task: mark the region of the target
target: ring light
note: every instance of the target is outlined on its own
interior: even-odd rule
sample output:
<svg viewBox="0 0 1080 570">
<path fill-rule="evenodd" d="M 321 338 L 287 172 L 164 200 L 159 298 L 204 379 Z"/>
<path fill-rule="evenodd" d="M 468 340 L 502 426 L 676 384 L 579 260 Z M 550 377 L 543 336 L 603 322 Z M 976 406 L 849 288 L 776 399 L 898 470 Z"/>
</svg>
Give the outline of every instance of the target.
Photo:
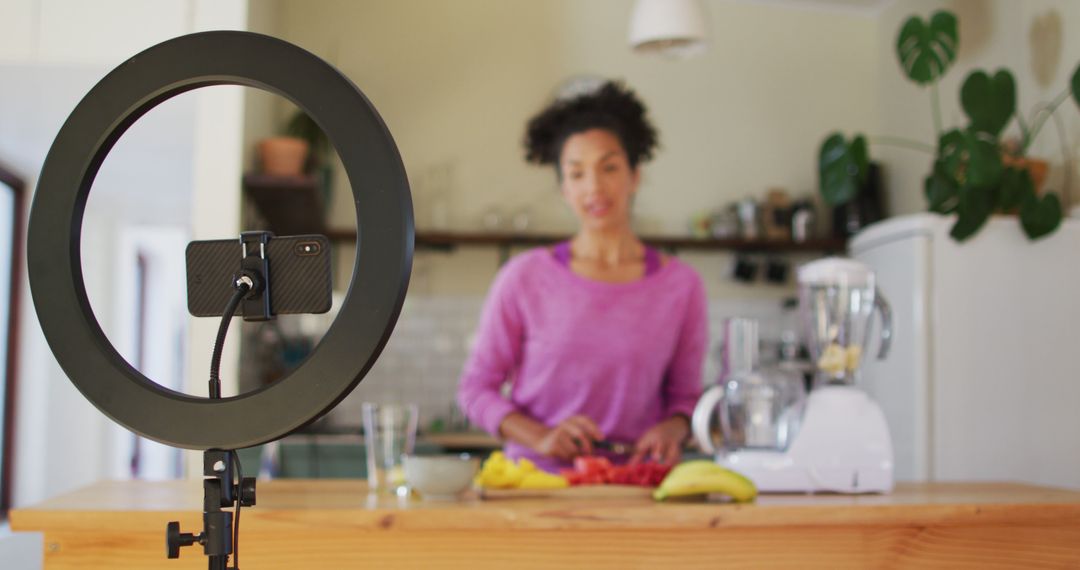
<svg viewBox="0 0 1080 570">
<path fill-rule="evenodd" d="M 28 223 L 28 273 L 33 299 L 45 337 L 65 373 L 86 398 L 111 419 L 142 436 L 172 446 L 194 449 L 247 447 L 279 438 L 328 412 L 356 386 L 376 360 L 389 337 L 402 307 L 411 268 L 414 232 L 411 200 L 405 171 L 393 139 L 374 107 L 351 81 L 320 58 L 296 46 L 265 35 L 220 30 L 179 37 L 147 49 L 108 73 L 80 102 L 61 129 L 44 162 Z M 308 359 L 288 376 L 262 389 L 219 400 L 195 397 L 164 388 L 141 374 L 119 355 L 99 326 L 87 298 L 81 264 L 81 227 L 86 201 L 98 169 L 117 140 L 140 117 L 165 100 L 190 90 L 213 85 L 239 85 L 267 90 L 291 100 L 321 126 L 342 159 L 354 196 L 357 220 L 356 252 L 351 283 L 334 322 Z"/>
</svg>

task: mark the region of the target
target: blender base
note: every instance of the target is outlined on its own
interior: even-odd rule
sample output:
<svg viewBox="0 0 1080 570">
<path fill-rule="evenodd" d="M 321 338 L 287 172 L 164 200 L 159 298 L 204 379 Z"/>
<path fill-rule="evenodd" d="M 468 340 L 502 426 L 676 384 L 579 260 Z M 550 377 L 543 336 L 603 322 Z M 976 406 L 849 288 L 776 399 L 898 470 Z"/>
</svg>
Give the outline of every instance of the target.
<svg viewBox="0 0 1080 570">
<path fill-rule="evenodd" d="M 880 407 L 862 391 L 850 386 L 825 386 L 812 391 L 808 398 L 801 428 L 787 451 L 741 450 L 718 454 L 716 462 L 749 477 L 762 493 L 886 493 L 893 489 L 893 452 L 888 427 Z"/>
</svg>

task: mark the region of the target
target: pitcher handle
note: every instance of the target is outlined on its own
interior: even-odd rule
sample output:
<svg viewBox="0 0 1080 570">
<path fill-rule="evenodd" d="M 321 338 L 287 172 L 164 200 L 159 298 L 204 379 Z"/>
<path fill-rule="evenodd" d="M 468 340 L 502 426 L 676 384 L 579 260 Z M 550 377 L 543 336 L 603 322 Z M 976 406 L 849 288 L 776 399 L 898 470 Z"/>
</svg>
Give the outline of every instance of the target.
<svg viewBox="0 0 1080 570">
<path fill-rule="evenodd" d="M 696 405 L 692 416 L 691 427 L 695 438 L 703 451 L 710 454 L 715 454 L 717 449 L 713 442 L 709 428 L 712 415 L 723 398 L 724 392 L 722 386 L 718 384 L 706 390 Z"/>
<path fill-rule="evenodd" d="M 881 314 L 881 343 L 877 357 L 880 360 L 885 358 L 890 351 L 893 334 L 893 317 L 891 307 L 879 289 L 875 289 L 875 306 Z"/>
</svg>

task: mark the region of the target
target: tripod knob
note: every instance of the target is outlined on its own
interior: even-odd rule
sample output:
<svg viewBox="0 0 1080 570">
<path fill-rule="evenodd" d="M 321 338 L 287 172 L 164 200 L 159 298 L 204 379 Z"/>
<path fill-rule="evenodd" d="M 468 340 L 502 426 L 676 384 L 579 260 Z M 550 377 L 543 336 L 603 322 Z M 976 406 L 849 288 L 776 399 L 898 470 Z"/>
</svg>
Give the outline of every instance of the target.
<svg viewBox="0 0 1080 570">
<path fill-rule="evenodd" d="M 255 506 L 256 502 L 256 479 L 252 477 L 244 477 L 240 483 L 238 497 L 239 505 L 245 507 Z"/>
<path fill-rule="evenodd" d="M 199 541 L 199 539 L 196 535 L 189 533 L 181 533 L 179 522 L 173 521 L 167 524 L 167 558 L 172 559 L 179 558 L 180 548 L 185 546 L 189 546 Z"/>
</svg>

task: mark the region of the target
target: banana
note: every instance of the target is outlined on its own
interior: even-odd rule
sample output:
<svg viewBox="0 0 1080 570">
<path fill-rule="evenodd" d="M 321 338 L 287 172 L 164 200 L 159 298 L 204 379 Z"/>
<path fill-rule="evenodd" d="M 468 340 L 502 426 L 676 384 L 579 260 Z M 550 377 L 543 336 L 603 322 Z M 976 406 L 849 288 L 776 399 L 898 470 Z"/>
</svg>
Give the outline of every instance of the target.
<svg viewBox="0 0 1080 570">
<path fill-rule="evenodd" d="M 719 493 L 727 495 L 737 502 L 753 501 L 758 492 L 752 481 L 737 472 L 727 469 L 707 460 L 695 460 L 680 464 L 672 470 L 653 493 L 654 500 L 662 501 L 670 497 L 680 497 L 694 495 Z"/>
</svg>

